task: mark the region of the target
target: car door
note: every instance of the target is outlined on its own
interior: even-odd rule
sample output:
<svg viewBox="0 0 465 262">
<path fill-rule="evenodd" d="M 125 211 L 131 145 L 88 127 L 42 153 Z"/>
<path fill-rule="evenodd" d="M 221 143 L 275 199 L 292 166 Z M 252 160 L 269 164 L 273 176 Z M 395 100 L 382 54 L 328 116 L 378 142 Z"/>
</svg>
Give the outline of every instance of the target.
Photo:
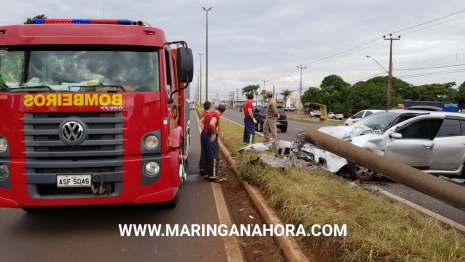
<svg viewBox="0 0 465 262">
<path fill-rule="evenodd" d="M 458 119 L 451 119 L 445 118 L 434 140 L 434 146 L 432 150 L 431 163 L 431 170 L 457 170 L 461 164 L 463 164 L 465 152 L 465 130 L 461 131 L 461 122 L 465 122 Z"/>
<path fill-rule="evenodd" d="M 393 138 L 388 136 L 386 143 L 385 156 L 397 161 L 422 170 L 430 169 L 430 161 L 432 154 L 432 150 L 435 145 L 434 140 L 433 140 L 443 119 L 422 118 L 417 121 L 414 121 L 405 126 L 400 127 L 396 132 L 401 134 L 403 138 Z"/>
</svg>

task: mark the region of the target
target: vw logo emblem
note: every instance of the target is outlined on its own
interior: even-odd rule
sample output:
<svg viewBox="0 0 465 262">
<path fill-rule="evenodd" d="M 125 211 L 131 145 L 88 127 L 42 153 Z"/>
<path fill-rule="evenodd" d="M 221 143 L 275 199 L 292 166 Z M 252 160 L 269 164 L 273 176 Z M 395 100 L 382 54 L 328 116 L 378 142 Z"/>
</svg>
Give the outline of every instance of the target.
<svg viewBox="0 0 465 262">
<path fill-rule="evenodd" d="M 60 126 L 58 131 L 60 139 L 66 144 L 71 145 L 77 145 L 83 142 L 85 137 L 86 130 L 85 125 L 82 121 L 75 119 L 71 120 L 67 119 L 69 120 L 63 122 Z"/>
</svg>

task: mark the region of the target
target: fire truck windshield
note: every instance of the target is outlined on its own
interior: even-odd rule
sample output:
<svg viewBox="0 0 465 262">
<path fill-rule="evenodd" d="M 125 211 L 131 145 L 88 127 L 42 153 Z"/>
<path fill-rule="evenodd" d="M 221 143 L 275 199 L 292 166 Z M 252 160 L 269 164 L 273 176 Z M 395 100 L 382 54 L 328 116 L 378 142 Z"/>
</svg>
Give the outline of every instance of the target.
<svg viewBox="0 0 465 262">
<path fill-rule="evenodd" d="M 36 92 L 60 92 L 64 91 L 79 92 L 112 91 L 127 91 L 131 92 L 146 91 L 159 91 L 159 65 L 158 52 L 153 50 L 146 51 L 118 50 L 114 48 L 107 50 L 48 50 L 49 48 L 42 50 L 13 50 L 0 48 L 0 92 L 27 92 L 31 89 Z"/>
</svg>

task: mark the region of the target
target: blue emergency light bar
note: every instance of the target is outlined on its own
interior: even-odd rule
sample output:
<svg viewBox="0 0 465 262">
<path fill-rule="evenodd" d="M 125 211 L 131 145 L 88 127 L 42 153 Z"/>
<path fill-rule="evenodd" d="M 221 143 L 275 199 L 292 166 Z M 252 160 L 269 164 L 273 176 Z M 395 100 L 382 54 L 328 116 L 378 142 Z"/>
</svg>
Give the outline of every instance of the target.
<svg viewBox="0 0 465 262">
<path fill-rule="evenodd" d="M 32 19 L 32 23 L 35 24 L 112 24 L 125 25 L 129 25 L 133 24 L 131 20 L 123 19 Z"/>
</svg>

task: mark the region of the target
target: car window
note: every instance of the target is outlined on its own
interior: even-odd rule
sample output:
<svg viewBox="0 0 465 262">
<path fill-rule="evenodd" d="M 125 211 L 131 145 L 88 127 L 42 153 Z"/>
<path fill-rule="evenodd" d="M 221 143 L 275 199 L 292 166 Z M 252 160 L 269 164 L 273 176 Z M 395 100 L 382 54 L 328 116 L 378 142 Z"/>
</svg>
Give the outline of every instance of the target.
<svg viewBox="0 0 465 262">
<path fill-rule="evenodd" d="M 461 121 L 461 134 L 464 135 L 465 135 L 465 121 Z"/>
<path fill-rule="evenodd" d="M 413 123 L 408 126 L 405 127 L 398 131 L 398 133 L 402 134 L 402 138 L 409 139 L 428 139 L 432 140 L 435 136 L 441 124 L 442 120 L 440 119 L 425 119 Z"/>
<path fill-rule="evenodd" d="M 436 136 L 437 137 L 443 137 L 456 136 L 460 136 L 461 134 L 460 120 L 449 119 L 445 119 L 442 124 Z"/>
<path fill-rule="evenodd" d="M 364 111 L 361 111 L 352 116 L 352 118 L 362 118 L 364 113 Z"/>
<path fill-rule="evenodd" d="M 374 113 L 371 111 L 366 111 L 366 113 L 364 117 L 366 117 Z"/>
</svg>

